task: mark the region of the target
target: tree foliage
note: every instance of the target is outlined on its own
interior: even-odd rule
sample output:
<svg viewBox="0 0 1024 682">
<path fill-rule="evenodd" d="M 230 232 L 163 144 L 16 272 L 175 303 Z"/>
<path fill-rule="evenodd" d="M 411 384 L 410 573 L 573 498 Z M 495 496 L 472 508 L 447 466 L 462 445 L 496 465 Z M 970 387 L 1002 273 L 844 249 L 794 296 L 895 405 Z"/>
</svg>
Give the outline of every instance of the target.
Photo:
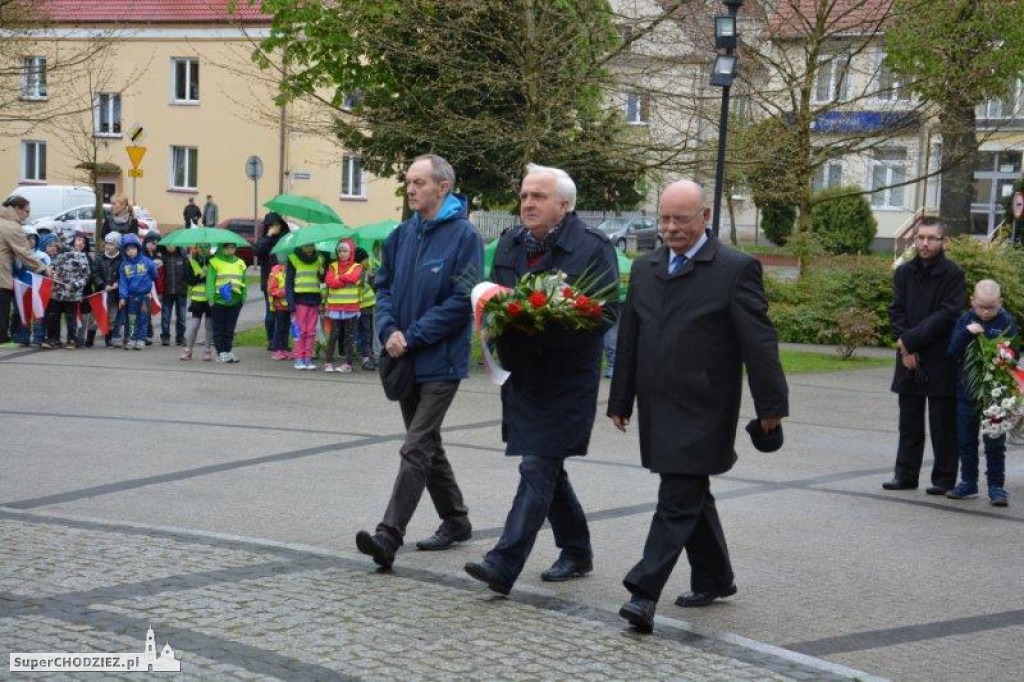
<svg viewBox="0 0 1024 682">
<path fill-rule="evenodd" d="M 581 203 L 598 209 L 634 205 L 641 162 L 624 148 L 622 117 L 602 107 L 603 92 L 610 77 L 605 67 L 606 56 L 619 41 L 607 3 L 602 0 L 420 0 L 365 2 L 354 0 L 294 2 L 290 0 L 263 0 L 263 10 L 275 16 L 270 34 L 253 57 L 264 67 L 282 64 L 281 101 L 314 96 L 337 111 L 335 132 L 343 145 L 362 154 L 366 169 L 382 176 L 399 176 L 413 156 L 429 152 L 444 155 L 455 166 L 460 188 L 482 206 L 506 203 L 515 198 L 525 163 L 534 162 L 562 167 L 578 181 Z"/>
<path fill-rule="evenodd" d="M 825 251 L 833 255 L 862 253 L 869 250 L 877 232 L 877 222 L 872 212 L 870 204 L 857 187 L 848 186 L 822 190 L 815 195 L 816 202 L 812 212 L 812 231 Z"/>
<path fill-rule="evenodd" d="M 970 230 L 970 205 L 973 200 L 973 180 L 978 142 L 974 107 L 990 99 L 1007 95 L 1024 68 L 1024 3 L 1007 0 L 947 0 L 943 2 L 925 2 L 921 0 L 895 0 L 893 8 L 893 21 L 886 34 L 887 63 L 922 100 L 936 106 L 942 131 L 944 166 L 939 210 L 956 235 Z"/>
<path fill-rule="evenodd" d="M 796 218 L 796 208 L 791 204 L 767 196 L 754 201 L 762 212 L 761 223 L 761 228 L 764 232 L 766 237 L 775 245 L 782 246 L 786 244 L 792 233 Z"/>
</svg>

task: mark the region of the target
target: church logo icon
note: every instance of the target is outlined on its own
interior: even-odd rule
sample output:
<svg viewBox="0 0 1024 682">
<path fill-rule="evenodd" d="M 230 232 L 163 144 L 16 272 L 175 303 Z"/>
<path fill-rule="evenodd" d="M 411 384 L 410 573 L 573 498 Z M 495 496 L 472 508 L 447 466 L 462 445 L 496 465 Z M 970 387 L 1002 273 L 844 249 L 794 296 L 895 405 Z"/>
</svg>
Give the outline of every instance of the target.
<svg viewBox="0 0 1024 682">
<path fill-rule="evenodd" d="M 142 665 L 144 670 L 156 672 L 161 671 L 167 671 L 180 672 L 181 668 L 181 662 L 176 659 L 173 649 L 166 642 L 159 655 L 157 654 L 154 630 L 150 627 L 147 633 L 145 648 L 142 660 Z"/>
</svg>

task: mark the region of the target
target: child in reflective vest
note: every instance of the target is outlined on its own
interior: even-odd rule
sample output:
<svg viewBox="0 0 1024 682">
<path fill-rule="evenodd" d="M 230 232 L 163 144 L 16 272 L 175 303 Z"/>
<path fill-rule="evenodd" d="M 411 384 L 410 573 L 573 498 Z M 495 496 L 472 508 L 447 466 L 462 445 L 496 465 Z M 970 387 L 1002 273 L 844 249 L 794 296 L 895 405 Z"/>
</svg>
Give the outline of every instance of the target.
<svg viewBox="0 0 1024 682">
<path fill-rule="evenodd" d="M 321 302 L 321 290 L 324 270 L 322 256 L 317 253 L 315 246 L 311 244 L 299 248 L 288 256 L 286 267 L 286 296 L 289 307 L 293 312 L 293 318 L 297 331 L 293 355 L 295 370 L 316 370 L 312 359 L 319 309 Z"/>
<path fill-rule="evenodd" d="M 362 266 L 355 261 L 355 246 L 351 239 L 346 238 L 339 241 L 336 247 L 337 260 L 328 267 L 325 277 L 326 292 L 325 315 L 330 321 L 330 333 L 327 344 L 324 371 L 329 372 L 335 371 L 346 373 L 352 371 L 352 364 L 357 356 L 356 339 L 360 315 L 359 285 L 361 278 Z M 343 350 L 342 364 L 335 366 L 334 358 L 340 339 Z"/>
<path fill-rule="evenodd" d="M 286 360 L 291 358 L 288 339 L 291 326 L 291 314 L 287 299 L 285 282 L 286 278 L 286 266 L 279 263 L 273 266 L 269 274 L 267 282 L 267 292 L 270 297 L 270 307 L 273 320 L 273 333 L 270 342 L 272 360 Z"/>
</svg>

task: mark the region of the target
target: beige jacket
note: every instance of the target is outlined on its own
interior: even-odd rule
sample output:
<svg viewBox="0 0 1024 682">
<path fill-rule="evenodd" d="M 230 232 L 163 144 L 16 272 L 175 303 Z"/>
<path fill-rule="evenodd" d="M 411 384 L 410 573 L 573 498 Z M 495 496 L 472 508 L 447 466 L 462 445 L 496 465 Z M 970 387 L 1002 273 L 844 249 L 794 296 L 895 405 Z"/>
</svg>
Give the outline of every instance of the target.
<svg viewBox="0 0 1024 682">
<path fill-rule="evenodd" d="M 10 207 L 0 207 L 0 289 L 13 289 L 12 269 L 14 260 L 19 258 L 26 267 L 41 273 L 46 267 L 34 255 L 28 244 L 14 208 Z"/>
</svg>

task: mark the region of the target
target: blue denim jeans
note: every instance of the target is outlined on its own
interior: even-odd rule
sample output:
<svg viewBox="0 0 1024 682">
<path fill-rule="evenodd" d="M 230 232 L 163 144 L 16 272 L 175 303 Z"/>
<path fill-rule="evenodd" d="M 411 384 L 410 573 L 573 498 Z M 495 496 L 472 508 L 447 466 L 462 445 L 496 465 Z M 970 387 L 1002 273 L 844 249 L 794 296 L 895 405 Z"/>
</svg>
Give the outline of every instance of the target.
<svg viewBox="0 0 1024 682">
<path fill-rule="evenodd" d="M 162 309 L 161 314 L 161 340 L 170 340 L 170 330 L 172 313 L 175 318 L 175 325 L 176 341 L 184 341 L 186 330 L 186 315 L 188 303 L 188 295 L 163 295 L 161 302 Z"/>
<path fill-rule="evenodd" d="M 124 310 L 124 318 L 126 327 L 125 336 L 126 341 L 130 340 L 140 342 L 146 340 L 150 322 L 149 299 L 148 294 L 142 295 L 129 295 L 126 299 Z"/>
<path fill-rule="evenodd" d="M 980 424 L 973 402 L 957 399 L 957 444 L 961 481 L 977 484 L 979 475 L 979 455 L 978 440 Z M 983 437 L 986 460 L 986 477 L 988 486 L 1005 487 L 1005 435 L 995 438 Z"/>
<path fill-rule="evenodd" d="M 507 584 L 512 585 L 523 569 L 545 519 L 550 522 L 556 545 L 561 551 L 561 557 L 576 560 L 592 559 L 592 552 L 588 526 L 582 507 L 575 494 L 564 467 L 564 458 L 549 458 L 534 456 L 523 456 L 519 467 L 520 483 L 501 536 L 495 547 L 486 555 L 485 560 L 496 568 Z"/>
</svg>

